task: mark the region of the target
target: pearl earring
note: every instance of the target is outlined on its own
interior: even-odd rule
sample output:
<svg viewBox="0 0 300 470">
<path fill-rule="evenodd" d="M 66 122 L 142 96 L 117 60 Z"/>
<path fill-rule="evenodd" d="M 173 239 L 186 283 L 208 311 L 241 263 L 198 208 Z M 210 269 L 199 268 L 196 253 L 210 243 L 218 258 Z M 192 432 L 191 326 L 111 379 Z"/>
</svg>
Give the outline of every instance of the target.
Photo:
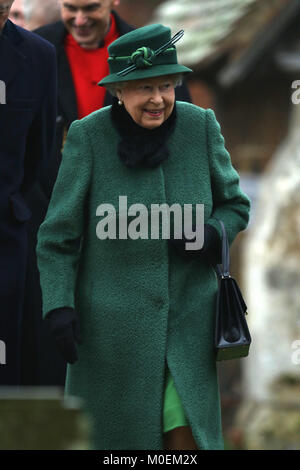
<svg viewBox="0 0 300 470">
<path fill-rule="evenodd" d="M 123 102 L 119 99 L 118 104 L 120 106 L 122 106 Z"/>
</svg>

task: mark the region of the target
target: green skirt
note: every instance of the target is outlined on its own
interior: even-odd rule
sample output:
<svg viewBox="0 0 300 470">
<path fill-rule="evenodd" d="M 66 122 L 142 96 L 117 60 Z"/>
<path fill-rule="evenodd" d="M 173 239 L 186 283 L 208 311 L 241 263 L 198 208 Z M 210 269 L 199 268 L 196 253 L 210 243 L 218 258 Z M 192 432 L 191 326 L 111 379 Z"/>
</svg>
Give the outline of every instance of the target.
<svg viewBox="0 0 300 470">
<path fill-rule="evenodd" d="M 179 426 L 187 426 L 189 425 L 187 420 L 178 394 L 175 387 L 174 382 L 168 367 L 166 367 L 166 383 L 164 395 L 163 418 L 163 432 L 167 432 Z"/>
</svg>

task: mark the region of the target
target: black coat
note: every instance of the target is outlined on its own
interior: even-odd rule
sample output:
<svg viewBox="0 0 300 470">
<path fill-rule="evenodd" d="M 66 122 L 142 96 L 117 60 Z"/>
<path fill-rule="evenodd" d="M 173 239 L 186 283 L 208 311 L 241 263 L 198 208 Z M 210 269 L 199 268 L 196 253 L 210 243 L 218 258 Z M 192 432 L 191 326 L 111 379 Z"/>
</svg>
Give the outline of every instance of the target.
<svg viewBox="0 0 300 470">
<path fill-rule="evenodd" d="M 0 366 L 0 385 L 14 385 L 19 383 L 20 349 L 20 330 L 25 284 L 27 254 L 28 256 L 27 225 L 31 212 L 25 200 L 41 174 L 43 169 L 49 162 L 54 139 L 55 128 L 57 83 L 55 50 L 53 46 L 33 33 L 23 30 L 8 20 L 0 37 L 0 80 L 6 84 L 6 104 L 0 104 L 0 310 L 0 340 L 5 342 L 6 356 L 6 364 Z"/>
</svg>

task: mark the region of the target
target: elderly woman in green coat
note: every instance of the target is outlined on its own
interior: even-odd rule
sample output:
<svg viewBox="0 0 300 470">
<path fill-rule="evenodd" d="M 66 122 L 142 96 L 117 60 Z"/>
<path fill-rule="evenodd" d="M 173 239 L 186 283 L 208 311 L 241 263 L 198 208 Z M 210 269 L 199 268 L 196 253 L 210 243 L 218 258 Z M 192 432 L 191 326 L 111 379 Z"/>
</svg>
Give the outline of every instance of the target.
<svg viewBox="0 0 300 470">
<path fill-rule="evenodd" d="M 220 259 L 220 218 L 225 225 L 230 243 L 247 226 L 249 215 L 249 200 L 240 188 L 238 175 L 232 165 L 213 111 L 175 100 L 174 88 L 182 75 L 191 71 L 177 62 L 175 43 L 181 35 L 171 38 L 170 29 L 161 25 L 150 25 L 126 34 L 109 46 L 109 60 L 110 74 L 99 84 L 109 88 L 116 95 L 115 103 L 73 123 L 67 137 L 60 169 L 46 218 L 39 231 L 37 251 L 43 297 L 43 310 L 60 350 L 68 362 L 66 393 L 82 397 L 94 423 L 93 448 L 106 450 L 217 449 L 223 449 L 219 395 L 213 338 L 217 283 L 214 266 Z M 159 237 L 149 224 L 160 207 L 183 211 L 189 205 L 193 231 L 178 233 L 178 219 L 168 219 L 170 236 L 161 236 L 165 224 L 158 223 Z M 188 241 L 198 233 L 204 233 L 204 243 L 188 249 Z M 198 231 L 197 207 L 202 207 L 202 232 Z"/>
</svg>

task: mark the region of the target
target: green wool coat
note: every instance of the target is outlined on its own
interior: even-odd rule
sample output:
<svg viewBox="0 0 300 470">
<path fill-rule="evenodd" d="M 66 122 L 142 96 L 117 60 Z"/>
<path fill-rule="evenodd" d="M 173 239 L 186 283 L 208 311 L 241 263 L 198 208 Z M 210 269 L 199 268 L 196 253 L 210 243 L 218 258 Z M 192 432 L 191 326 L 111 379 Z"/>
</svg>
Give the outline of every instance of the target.
<svg viewBox="0 0 300 470">
<path fill-rule="evenodd" d="M 118 209 L 120 195 L 128 197 L 128 204 L 143 203 L 150 210 L 151 204 L 204 204 L 205 222 L 214 226 L 221 233 L 216 217 L 224 220 L 230 244 L 237 234 L 247 226 L 249 215 L 249 200 L 239 187 L 239 177 L 232 165 L 213 111 L 204 109 L 188 103 L 177 102 L 177 118 L 175 131 L 168 140 L 169 158 L 156 168 L 127 168 L 117 155 L 118 135 L 112 123 L 108 106 L 72 124 L 67 137 L 60 169 L 46 218 L 39 231 L 37 249 L 43 299 L 43 314 L 60 307 L 74 307 L 78 313 L 83 342 L 78 348 L 79 361 L 67 368 L 66 393 L 82 397 L 94 421 L 93 446 L 97 449 L 163 450 L 163 431 L 162 414 L 166 361 L 199 449 L 223 449 L 218 383 L 214 350 L 214 322 L 217 282 L 213 267 L 195 258 L 187 260 L 170 249 L 168 239 L 99 239 L 96 234 L 96 227 L 101 218 L 95 214 L 99 204 L 109 203 Z"/>
</svg>

